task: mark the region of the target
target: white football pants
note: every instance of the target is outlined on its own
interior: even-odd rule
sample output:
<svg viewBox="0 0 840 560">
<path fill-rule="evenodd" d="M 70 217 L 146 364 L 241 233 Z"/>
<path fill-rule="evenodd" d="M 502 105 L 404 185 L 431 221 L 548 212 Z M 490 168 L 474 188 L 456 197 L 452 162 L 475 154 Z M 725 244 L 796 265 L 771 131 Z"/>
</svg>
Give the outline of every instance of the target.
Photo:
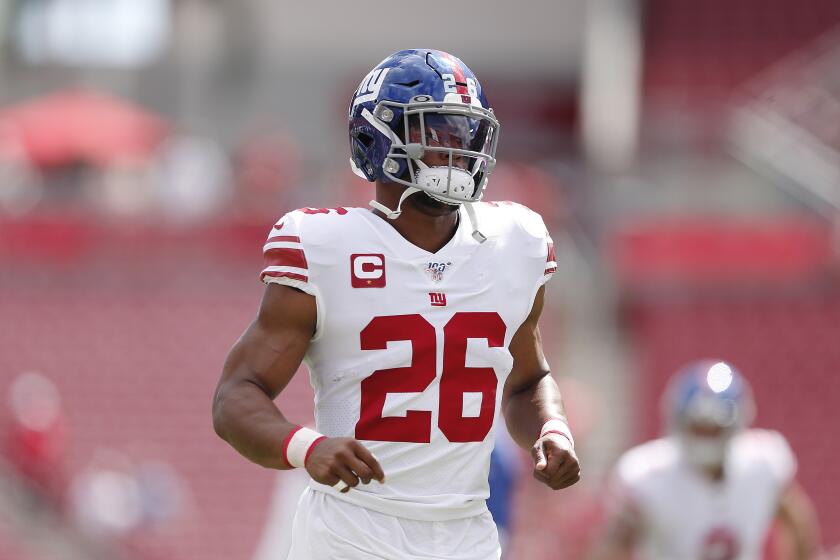
<svg viewBox="0 0 840 560">
<path fill-rule="evenodd" d="M 489 512 L 467 518 L 444 521 L 422 521 L 396 517 L 351 504 L 307 487 L 301 496 L 293 525 L 292 545 L 286 560 L 498 560 L 501 554 L 496 527 Z"/>
</svg>

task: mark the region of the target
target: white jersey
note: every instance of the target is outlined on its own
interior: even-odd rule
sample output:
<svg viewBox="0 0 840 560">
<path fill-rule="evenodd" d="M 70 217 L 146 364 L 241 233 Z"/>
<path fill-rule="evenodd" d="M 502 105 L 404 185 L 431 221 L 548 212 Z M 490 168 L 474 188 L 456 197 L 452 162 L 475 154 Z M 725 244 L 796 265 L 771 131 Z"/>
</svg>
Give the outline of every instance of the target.
<svg viewBox="0 0 840 560">
<path fill-rule="evenodd" d="M 439 251 L 432 254 L 410 243 L 382 218 L 363 208 L 305 209 L 289 212 L 275 225 L 266 244 L 263 281 L 290 285 L 316 297 L 318 325 L 305 358 L 315 392 L 316 430 L 330 437 L 356 437 L 375 455 L 385 471 L 385 484 L 362 485 L 344 494 L 312 481 L 311 488 L 376 511 L 410 519 L 438 521 L 483 514 L 489 491 L 487 480 L 495 417 L 499 414 L 502 389 L 514 362 L 507 346 L 530 311 L 537 291 L 556 270 L 552 242 L 539 215 L 516 203 L 479 203 L 475 205 L 480 229 L 488 238 L 483 244 L 474 240 L 463 208 L 455 236 Z"/>
<path fill-rule="evenodd" d="M 673 438 L 663 438 L 646 443 L 628 451 L 620 460 L 616 470 L 617 496 L 625 513 L 632 512 L 643 531 L 639 546 L 640 557 L 655 560 L 761 560 L 764 543 L 779 503 L 780 496 L 795 474 L 796 461 L 784 437 L 777 432 L 764 430 L 748 430 L 734 437 L 725 465 L 725 478 L 718 483 L 708 479 L 681 459 L 677 441 Z"/>
</svg>

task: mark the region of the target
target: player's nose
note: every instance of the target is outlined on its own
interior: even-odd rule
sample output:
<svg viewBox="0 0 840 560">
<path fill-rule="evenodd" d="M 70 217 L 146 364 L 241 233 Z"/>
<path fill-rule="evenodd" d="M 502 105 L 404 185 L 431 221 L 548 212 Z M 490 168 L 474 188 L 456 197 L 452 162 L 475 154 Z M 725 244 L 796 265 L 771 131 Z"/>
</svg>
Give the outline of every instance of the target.
<svg viewBox="0 0 840 560">
<path fill-rule="evenodd" d="M 433 165 L 438 166 L 449 166 L 449 152 L 436 152 L 434 155 L 434 161 Z M 452 154 L 452 166 L 455 168 L 466 169 L 466 159 L 463 155 L 457 154 Z"/>
</svg>

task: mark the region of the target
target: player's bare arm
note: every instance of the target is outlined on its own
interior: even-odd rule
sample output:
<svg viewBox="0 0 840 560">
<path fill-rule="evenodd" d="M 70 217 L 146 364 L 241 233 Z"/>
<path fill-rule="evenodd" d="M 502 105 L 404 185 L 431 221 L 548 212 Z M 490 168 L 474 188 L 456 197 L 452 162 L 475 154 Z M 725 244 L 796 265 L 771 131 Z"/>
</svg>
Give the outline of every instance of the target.
<svg viewBox="0 0 840 560">
<path fill-rule="evenodd" d="M 544 304 L 544 286 L 538 290 L 530 313 L 513 338 L 509 348 L 515 362 L 504 388 L 502 407 L 509 432 L 518 445 L 531 451 L 535 463 L 534 477 L 555 490 L 574 485 L 580 478 L 580 467 L 567 426 L 565 430 L 544 430 L 549 421 L 559 421 L 566 425 L 566 419 L 558 386 L 552 377 L 542 349 L 538 323 Z"/>
<path fill-rule="evenodd" d="M 793 481 L 780 497 L 776 518 L 790 540 L 792 557 L 797 560 L 814 560 L 821 557 L 819 546 L 820 540 L 818 524 L 813 506 L 804 491 L 797 483 Z"/>
<path fill-rule="evenodd" d="M 640 520 L 637 513 L 633 508 L 624 506 L 608 518 L 602 531 L 586 558 L 588 560 L 628 560 L 633 557 L 633 550 L 641 532 Z"/>
<path fill-rule="evenodd" d="M 287 286 L 268 284 L 257 317 L 231 349 L 225 362 L 213 401 L 213 422 L 216 433 L 249 460 L 267 468 L 288 469 L 293 467 L 283 457 L 282 450 L 287 437 L 299 427 L 287 419 L 272 401 L 287 385 L 299 368 L 315 329 L 317 315 L 314 297 Z M 304 466 L 315 481 L 333 486 L 341 480 L 350 487 L 375 479 L 384 481 L 384 475 L 377 461 L 360 443 L 350 438 L 325 438 L 313 446 Z"/>
</svg>

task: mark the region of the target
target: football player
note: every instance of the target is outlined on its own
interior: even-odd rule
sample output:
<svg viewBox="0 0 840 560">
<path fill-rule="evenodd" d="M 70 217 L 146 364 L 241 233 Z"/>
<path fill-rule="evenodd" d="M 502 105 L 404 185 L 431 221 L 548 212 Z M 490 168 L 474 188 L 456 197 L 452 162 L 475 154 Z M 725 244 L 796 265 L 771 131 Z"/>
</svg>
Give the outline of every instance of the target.
<svg viewBox="0 0 840 560">
<path fill-rule="evenodd" d="M 782 557 L 806 560 L 817 558 L 819 538 L 814 513 L 809 501 L 795 481 L 796 460 L 784 437 L 779 432 L 747 428 L 754 416 L 754 404 L 750 387 L 740 373 L 727 362 L 702 361 L 688 365 L 672 379 L 663 399 L 663 409 L 669 432 L 668 436 L 643 444 L 625 453 L 618 462 L 610 491 L 609 517 L 605 531 L 591 556 L 592 560 L 609 560 L 636 557 L 648 559 L 757 560 L 762 558 L 771 527 L 775 519 L 785 535 L 790 554 Z"/>
<path fill-rule="evenodd" d="M 574 484 L 581 475 L 558 389 L 543 355 L 538 326 L 546 283 L 556 270 L 552 241 L 540 216 L 518 204 L 481 202 L 495 159 L 499 124 L 475 75 L 458 58 L 437 50 L 404 50 L 389 56 L 364 77 L 349 105 L 350 165 L 356 174 L 377 186 L 372 208 L 301 209 L 286 214 L 272 228 L 264 248 L 265 266 L 260 277 L 267 286 L 256 318 L 229 353 L 215 394 L 213 416 L 216 432 L 245 457 L 262 466 L 279 469 L 305 468 L 312 480 L 298 504 L 289 559 L 439 558 L 484 560 L 499 557 L 499 537 L 486 505 L 494 420 L 501 413 L 514 440 L 534 455 L 534 478 L 556 490 Z M 316 429 L 301 427 L 285 417 L 272 403 L 304 360 L 315 392 Z"/>
</svg>

